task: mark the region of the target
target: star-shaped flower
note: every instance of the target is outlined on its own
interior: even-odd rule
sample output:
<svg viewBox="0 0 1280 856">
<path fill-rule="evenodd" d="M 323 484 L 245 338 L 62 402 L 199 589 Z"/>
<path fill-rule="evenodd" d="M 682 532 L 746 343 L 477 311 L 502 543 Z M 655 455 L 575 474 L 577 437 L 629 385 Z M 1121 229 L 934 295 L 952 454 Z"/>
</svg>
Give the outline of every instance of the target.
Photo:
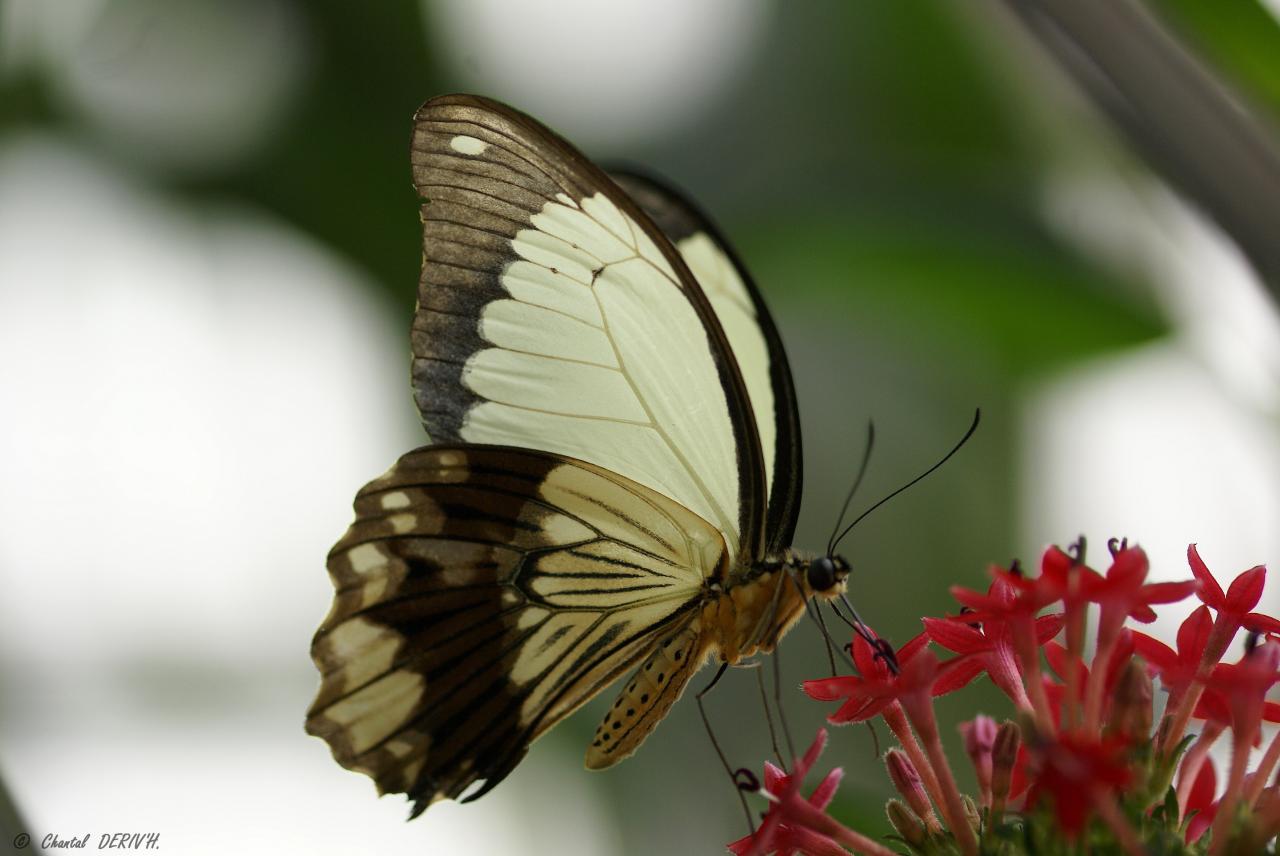
<svg viewBox="0 0 1280 856">
<path fill-rule="evenodd" d="M 806 775 L 825 746 L 827 735 L 825 729 L 821 729 L 803 758 L 795 760 L 791 774 L 766 761 L 764 790 L 771 799 L 770 807 L 760 827 L 753 833 L 729 844 L 728 849 L 739 856 L 761 856 L 772 853 L 782 856 L 793 856 L 800 852 L 814 856 L 847 856 L 847 851 L 828 837 L 810 828 L 803 819 L 797 818 L 792 797 L 796 797 Z M 843 774 L 841 768 L 834 768 L 804 802 L 818 812 L 824 812 L 833 798 Z"/>
<path fill-rule="evenodd" d="M 875 649 L 860 636 L 855 636 L 852 645 L 853 659 L 862 676 L 845 676 L 803 681 L 802 690 L 812 698 L 822 701 L 848 699 L 828 720 L 833 725 L 867 720 L 879 714 L 898 698 L 903 687 L 902 673 L 894 674 L 882 657 L 877 657 Z M 896 651 L 899 669 L 903 670 L 928 645 L 929 637 L 925 634 L 919 634 Z"/>
</svg>

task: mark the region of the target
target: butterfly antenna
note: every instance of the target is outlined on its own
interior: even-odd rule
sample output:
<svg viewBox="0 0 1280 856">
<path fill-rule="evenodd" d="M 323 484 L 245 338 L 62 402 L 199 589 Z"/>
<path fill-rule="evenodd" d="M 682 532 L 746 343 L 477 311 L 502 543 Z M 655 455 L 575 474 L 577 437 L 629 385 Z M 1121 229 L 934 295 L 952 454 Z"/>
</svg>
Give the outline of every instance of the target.
<svg viewBox="0 0 1280 856">
<path fill-rule="evenodd" d="M 839 530 L 852 499 L 861 483 L 868 467 L 870 457 L 874 443 L 875 432 L 873 422 L 869 420 L 867 438 L 864 449 L 864 454 L 852 486 L 848 492 L 843 503 L 831 536 L 828 541 L 826 555 L 831 556 L 837 540 L 835 536 Z"/>
<path fill-rule="evenodd" d="M 844 623 L 853 630 L 857 631 L 857 625 L 849 618 L 844 615 L 838 608 L 835 603 L 829 601 L 828 604 L 834 614 Z"/>
<path fill-rule="evenodd" d="M 904 485 L 895 490 L 874 504 L 861 514 L 842 531 L 839 537 L 835 538 L 828 550 L 828 554 L 832 553 L 839 543 L 856 525 L 884 504 L 930 475 L 944 464 L 964 446 L 976 430 L 980 422 L 980 409 L 975 411 L 973 421 L 960 441 L 945 455 L 927 470 Z"/>
</svg>

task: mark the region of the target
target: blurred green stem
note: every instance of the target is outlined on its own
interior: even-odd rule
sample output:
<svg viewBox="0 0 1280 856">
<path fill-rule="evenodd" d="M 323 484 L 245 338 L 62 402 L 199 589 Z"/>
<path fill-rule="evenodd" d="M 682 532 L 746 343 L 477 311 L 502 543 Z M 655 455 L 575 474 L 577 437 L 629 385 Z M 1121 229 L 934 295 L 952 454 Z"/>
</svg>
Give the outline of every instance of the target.
<svg viewBox="0 0 1280 856">
<path fill-rule="evenodd" d="M 1093 99 L 1127 135 L 1134 146 L 1177 187 L 1209 213 L 1234 240 L 1258 272 L 1275 299 L 1280 299 L 1280 157 L 1275 130 L 1220 79 L 1216 78 L 1139 0 L 1005 0 Z"/>
<path fill-rule="evenodd" d="M 15 801 L 6 786 L 2 775 L 0 775 L 0 847 L 9 848 L 2 852 L 19 852 L 15 845 L 15 838 L 20 834 L 30 835 L 38 839 L 19 849 L 25 854 L 37 856 L 45 850 L 37 844 L 39 839 L 27 825 L 20 812 Z"/>
</svg>

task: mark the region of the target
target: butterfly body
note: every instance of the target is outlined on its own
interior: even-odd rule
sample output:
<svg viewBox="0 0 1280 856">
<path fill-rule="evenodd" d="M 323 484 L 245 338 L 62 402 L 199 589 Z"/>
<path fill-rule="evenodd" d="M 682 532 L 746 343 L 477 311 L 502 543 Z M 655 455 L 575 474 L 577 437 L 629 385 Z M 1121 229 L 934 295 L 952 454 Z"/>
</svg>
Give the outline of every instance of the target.
<svg viewBox="0 0 1280 856">
<path fill-rule="evenodd" d="M 424 262 L 411 338 L 415 400 L 434 444 L 410 452 L 356 495 L 356 520 L 328 555 L 336 598 L 311 647 L 323 684 L 308 714 L 307 730 L 326 739 L 341 765 L 370 774 L 382 792 L 404 792 L 419 812 L 438 799 L 480 796 L 502 780 L 541 734 L 619 679 L 627 678 L 587 751 L 587 767 L 605 768 L 634 752 L 709 657 L 730 664 L 773 649 L 813 596 L 839 596 L 848 567 L 813 577 L 814 563 L 789 548 L 799 508 L 801 462 L 795 393 L 781 342 L 760 296 L 729 247 L 704 217 L 667 188 L 636 175 L 606 175 L 560 138 L 524 114 L 475 96 L 446 96 L 428 101 L 415 116 L 412 168 L 422 204 Z"/>
<path fill-rule="evenodd" d="M 738 580 L 731 584 L 704 608 L 703 623 L 713 635 L 717 652 L 723 661 L 733 664 L 758 653 L 771 653 L 781 638 L 805 610 L 805 601 L 814 594 L 802 579 L 808 561 L 790 551 L 784 558 L 767 561 L 753 567 Z"/>
</svg>

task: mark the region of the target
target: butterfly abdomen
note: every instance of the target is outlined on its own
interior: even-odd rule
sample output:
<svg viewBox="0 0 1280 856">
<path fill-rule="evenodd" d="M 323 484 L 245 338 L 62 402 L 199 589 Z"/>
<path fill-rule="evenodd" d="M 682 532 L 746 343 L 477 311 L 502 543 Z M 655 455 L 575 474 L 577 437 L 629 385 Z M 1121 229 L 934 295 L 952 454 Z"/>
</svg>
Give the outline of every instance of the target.
<svg viewBox="0 0 1280 856">
<path fill-rule="evenodd" d="M 596 730 L 593 740 L 586 754 L 585 764 L 588 769 L 598 770 L 608 767 L 630 756 L 664 717 L 670 708 L 681 695 L 690 678 L 702 665 L 707 653 L 707 641 L 696 621 L 681 631 L 663 640 L 631 677 Z"/>
</svg>

